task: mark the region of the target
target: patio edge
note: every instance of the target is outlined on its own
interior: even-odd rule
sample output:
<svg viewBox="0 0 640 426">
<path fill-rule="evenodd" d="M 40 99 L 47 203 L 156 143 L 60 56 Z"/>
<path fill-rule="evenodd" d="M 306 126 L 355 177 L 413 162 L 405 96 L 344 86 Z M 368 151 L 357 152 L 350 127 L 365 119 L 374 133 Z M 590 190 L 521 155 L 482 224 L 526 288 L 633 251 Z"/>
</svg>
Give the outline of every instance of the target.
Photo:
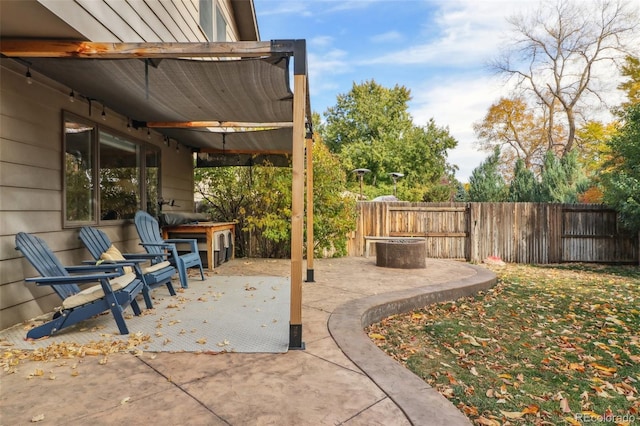
<svg viewBox="0 0 640 426">
<path fill-rule="evenodd" d="M 405 313 L 435 303 L 467 296 L 492 287 L 497 281 L 496 274 L 486 269 L 475 265 L 463 264 L 475 270 L 475 275 L 462 279 L 405 290 L 375 295 L 347 302 L 337 307 L 329 317 L 328 328 L 331 335 L 344 354 L 362 370 L 384 393 L 388 395 L 405 414 L 410 422 L 415 425 L 451 426 L 472 424 L 455 406 L 419 377 L 387 355 L 374 344 L 364 331 L 364 328 L 390 315 Z"/>
</svg>

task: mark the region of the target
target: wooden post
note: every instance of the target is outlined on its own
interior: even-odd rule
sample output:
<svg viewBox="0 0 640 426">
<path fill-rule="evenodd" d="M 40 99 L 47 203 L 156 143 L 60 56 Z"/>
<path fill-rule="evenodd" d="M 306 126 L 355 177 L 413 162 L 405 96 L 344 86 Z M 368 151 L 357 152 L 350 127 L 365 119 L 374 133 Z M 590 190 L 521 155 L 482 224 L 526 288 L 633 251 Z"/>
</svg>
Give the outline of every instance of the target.
<svg viewBox="0 0 640 426">
<path fill-rule="evenodd" d="M 482 205 L 479 203 L 469 203 L 469 224 L 470 222 L 469 236 L 470 258 L 470 262 L 481 262 L 480 253 L 480 236 L 479 232 L 481 224 L 481 209 Z"/>
<path fill-rule="evenodd" d="M 306 49 L 304 40 L 298 40 L 295 51 L 294 68 L 293 126 L 292 157 L 292 201 L 291 224 L 291 285 L 290 316 L 290 328 L 289 349 L 304 349 L 304 344 L 302 340 L 302 279 L 303 245 L 304 211 L 304 172 L 305 120 L 307 93 L 306 64 Z"/>
<path fill-rule="evenodd" d="M 313 143 L 312 134 L 306 134 L 306 159 L 307 181 L 307 224 L 306 228 L 307 236 L 307 275 L 306 282 L 314 282 L 314 269 L 313 265 L 314 261 L 314 233 L 313 229 L 314 221 L 313 211 L 314 205 L 314 199 L 313 192 L 314 188 L 313 181 Z"/>
</svg>

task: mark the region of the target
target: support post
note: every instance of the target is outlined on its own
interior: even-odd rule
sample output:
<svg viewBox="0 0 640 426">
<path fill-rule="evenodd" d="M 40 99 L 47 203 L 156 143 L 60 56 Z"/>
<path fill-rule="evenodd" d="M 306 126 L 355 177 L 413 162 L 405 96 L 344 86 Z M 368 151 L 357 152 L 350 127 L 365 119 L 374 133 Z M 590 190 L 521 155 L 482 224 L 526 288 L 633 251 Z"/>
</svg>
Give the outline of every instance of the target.
<svg viewBox="0 0 640 426">
<path fill-rule="evenodd" d="M 307 236 L 307 275 L 306 282 L 314 282 L 314 269 L 313 265 L 314 261 L 314 217 L 313 213 L 314 203 L 314 197 L 313 193 L 314 189 L 313 180 L 313 147 L 312 130 L 310 130 L 306 136 L 306 159 L 307 181 L 307 190 L 306 194 L 307 208 L 307 224 L 306 228 Z"/>
<path fill-rule="evenodd" d="M 305 122 L 307 95 L 306 62 L 306 49 L 304 40 L 297 40 L 294 51 L 294 83 L 292 161 L 292 201 L 291 224 L 291 286 L 290 309 L 290 332 L 289 349 L 304 349 L 304 344 L 302 340 L 302 272 L 303 250 L 304 206 L 304 153 L 306 129 Z"/>
</svg>

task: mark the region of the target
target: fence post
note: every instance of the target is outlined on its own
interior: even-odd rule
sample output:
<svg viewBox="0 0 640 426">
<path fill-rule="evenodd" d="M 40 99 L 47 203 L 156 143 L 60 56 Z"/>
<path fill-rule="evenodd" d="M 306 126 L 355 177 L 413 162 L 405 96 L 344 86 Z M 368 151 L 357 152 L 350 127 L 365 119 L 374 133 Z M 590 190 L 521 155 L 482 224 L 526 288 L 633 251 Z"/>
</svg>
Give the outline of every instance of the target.
<svg viewBox="0 0 640 426">
<path fill-rule="evenodd" d="M 547 204 L 548 235 L 548 242 L 549 246 L 548 259 L 548 263 L 554 264 L 555 263 L 561 263 L 562 259 L 562 246 L 563 242 L 562 237 L 563 229 L 563 221 L 564 205 L 555 203 L 553 204 Z"/>
<path fill-rule="evenodd" d="M 481 261 L 479 253 L 479 243 L 480 239 L 478 234 L 480 218 L 481 203 L 469 203 L 469 227 L 468 234 L 469 254 L 470 252 L 469 259 L 470 262 L 479 262 Z"/>
</svg>

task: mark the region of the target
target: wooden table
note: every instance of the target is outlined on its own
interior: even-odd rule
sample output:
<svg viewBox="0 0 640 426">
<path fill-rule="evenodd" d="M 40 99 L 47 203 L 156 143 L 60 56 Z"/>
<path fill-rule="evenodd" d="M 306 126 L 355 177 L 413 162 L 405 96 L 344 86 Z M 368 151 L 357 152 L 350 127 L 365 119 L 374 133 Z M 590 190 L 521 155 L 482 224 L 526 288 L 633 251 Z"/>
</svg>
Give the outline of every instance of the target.
<svg viewBox="0 0 640 426">
<path fill-rule="evenodd" d="M 213 244 L 215 232 L 227 230 L 231 230 L 231 247 L 232 259 L 234 256 L 235 234 L 235 223 L 231 222 L 199 222 L 192 224 L 187 224 L 171 226 L 166 226 L 162 228 L 163 236 L 164 239 L 169 239 L 170 234 L 203 234 L 206 236 L 207 258 L 207 268 L 212 271 L 215 268 L 214 255 L 214 248 Z M 182 238 L 181 236 L 177 235 L 174 238 Z"/>
</svg>

